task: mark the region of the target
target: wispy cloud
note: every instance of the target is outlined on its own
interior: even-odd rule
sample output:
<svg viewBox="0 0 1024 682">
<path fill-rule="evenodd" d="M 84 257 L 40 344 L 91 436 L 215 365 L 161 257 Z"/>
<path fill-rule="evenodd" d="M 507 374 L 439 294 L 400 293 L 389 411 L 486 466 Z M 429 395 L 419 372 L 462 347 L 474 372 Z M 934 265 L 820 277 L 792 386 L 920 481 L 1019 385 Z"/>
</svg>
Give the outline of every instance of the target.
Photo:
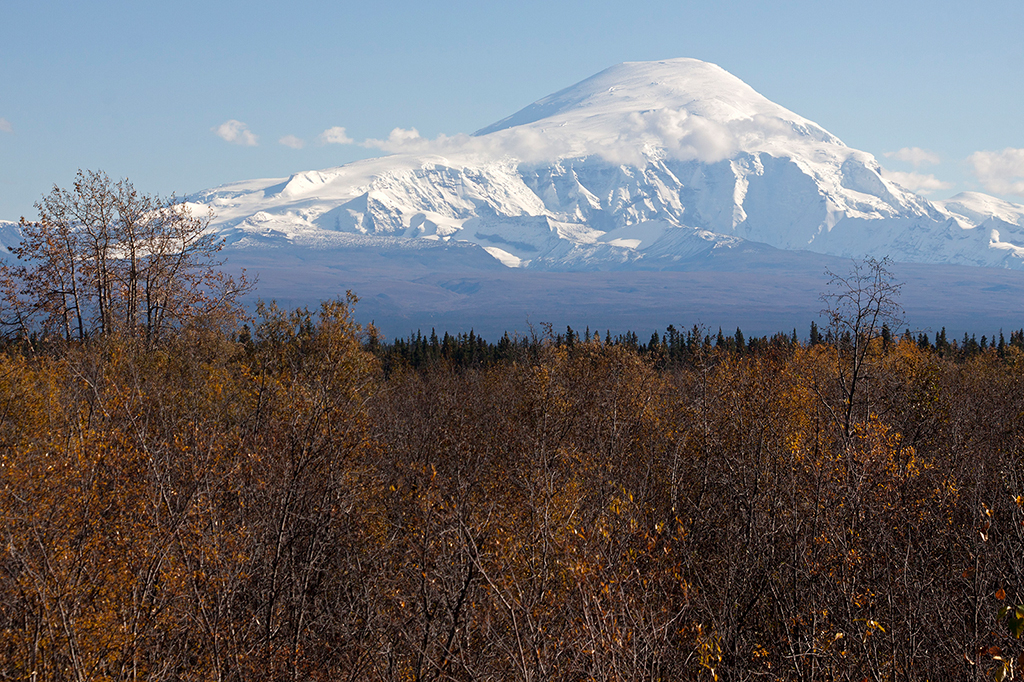
<svg viewBox="0 0 1024 682">
<path fill-rule="evenodd" d="M 937 153 L 917 147 L 905 147 L 893 152 L 885 152 L 883 156 L 912 164 L 916 168 L 925 165 L 935 165 L 939 164 L 941 160 Z"/>
<path fill-rule="evenodd" d="M 8 120 L 4 118 L 0 118 L 0 132 L 9 133 L 13 133 L 13 126 Z"/>
<path fill-rule="evenodd" d="M 432 141 L 421 136 L 416 128 L 406 129 L 396 127 L 391 132 L 386 140 L 370 138 L 360 143 L 360 146 L 377 149 L 392 153 L 422 152 L 433 146 L 444 147 L 446 141 L 453 139 L 443 135 Z M 468 144 L 470 136 L 461 134 L 456 136 L 459 140 L 459 144 Z"/>
<path fill-rule="evenodd" d="M 293 149 L 302 149 L 305 145 L 305 141 L 298 137 L 290 134 L 282 137 L 278 140 L 279 143 Z"/>
<path fill-rule="evenodd" d="M 529 127 L 523 127 L 499 131 L 488 135 L 476 137 L 462 133 L 450 136 L 441 134 L 434 138 L 425 138 L 415 129 L 394 128 L 386 139 L 368 139 L 358 143 L 363 147 L 377 149 L 392 154 L 436 154 L 442 156 L 454 154 L 480 154 L 493 158 L 510 157 L 527 162 L 566 156 L 574 152 L 585 155 L 583 150 L 573 148 L 566 140 Z"/>
<path fill-rule="evenodd" d="M 224 140 L 230 143 L 246 146 L 255 146 L 258 144 L 256 135 L 251 132 L 246 124 L 237 120 L 231 119 L 218 126 L 211 129 L 213 132 Z"/>
<path fill-rule="evenodd" d="M 925 195 L 938 190 L 946 190 L 953 188 L 953 183 L 940 180 L 932 174 L 923 174 L 915 172 L 909 172 L 891 171 L 883 168 L 882 177 L 888 180 L 895 182 L 903 187 L 919 194 Z"/>
<path fill-rule="evenodd" d="M 799 145 L 815 139 L 785 120 L 767 116 L 724 122 L 693 114 L 683 108 L 653 110 L 632 114 L 621 125 L 595 129 L 594 134 L 585 138 L 575 135 L 572 128 L 528 126 L 518 126 L 479 136 L 460 134 L 426 139 L 415 129 L 394 128 L 386 139 L 366 139 L 361 145 L 390 153 L 435 154 L 443 156 L 459 153 L 482 154 L 494 157 L 510 157 L 526 163 L 575 156 L 599 156 L 612 163 L 644 165 L 651 159 L 662 158 L 713 163 L 729 158 L 740 150 L 773 148 L 781 141 L 787 140 Z"/>
<path fill-rule="evenodd" d="M 1014 148 L 1007 148 L 1001 151 L 979 151 L 970 155 L 967 160 L 972 168 L 972 172 L 983 185 L 987 191 L 997 194 L 1008 194 L 1024 196 L 1024 149 Z"/>
<path fill-rule="evenodd" d="M 319 137 L 321 144 L 338 144 L 345 145 L 354 143 L 354 140 L 348 136 L 344 127 L 338 126 L 334 126 L 324 131 Z"/>
</svg>

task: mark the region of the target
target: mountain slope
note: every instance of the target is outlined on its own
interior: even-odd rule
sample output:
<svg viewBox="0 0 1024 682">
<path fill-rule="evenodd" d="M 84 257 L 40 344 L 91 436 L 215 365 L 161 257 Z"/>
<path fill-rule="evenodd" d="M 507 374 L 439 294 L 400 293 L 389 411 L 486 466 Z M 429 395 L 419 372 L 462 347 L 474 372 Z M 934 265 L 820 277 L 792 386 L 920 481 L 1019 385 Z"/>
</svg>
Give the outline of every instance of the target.
<svg viewBox="0 0 1024 682">
<path fill-rule="evenodd" d="M 888 255 L 899 261 L 945 263 L 1021 268 L 1024 264 L 1024 208 L 975 194 L 933 203 L 885 179 L 872 155 L 850 148 L 816 124 L 773 103 L 719 67 L 689 58 L 653 62 L 620 64 L 539 101 L 473 135 L 425 140 L 409 131 L 396 131 L 388 144 L 396 154 L 284 178 L 237 183 L 194 195 L 190 200 L 214 208 L 217 228 L 237 247 L 328 247 L 370 243 L 381 238 L 474 245 L 504 266 L 548 269 L 673 269 L 697 254 L 739 248 L 747 242 L 840 256 Z"/>
<path fill-rule="evenodd" d="M 0 220 L 0 257 L 9 255 L 9 248 L 18 245 L 22 239 L 22 233 L 18 222 Z"/>
</svg>

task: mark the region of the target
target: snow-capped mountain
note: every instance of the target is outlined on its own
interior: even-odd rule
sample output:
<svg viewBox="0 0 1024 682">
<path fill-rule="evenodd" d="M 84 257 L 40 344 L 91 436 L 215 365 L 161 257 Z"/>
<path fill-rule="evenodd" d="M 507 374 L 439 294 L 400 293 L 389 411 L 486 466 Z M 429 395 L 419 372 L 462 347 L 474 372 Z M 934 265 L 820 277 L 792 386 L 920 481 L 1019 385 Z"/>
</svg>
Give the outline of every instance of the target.
<svg viewBox="0 0 1024 682">
<path fill-rule="evenodd" d="M 22 241 L 22 233 L 19 223 L 10 221 L 0 220 L 0 258 L 9 254 L 9 248 L 18 244 Z"/>
<path fill-rule="evenodd" d="M 217 228 L 233 246 L 368 246 L 413 248 L 441 243 L 477 246 L 505 266 L 550 269 L 671 269 L 701 254 L 758 243 L 776 248 L 842 256 L 887 255 L 898 261 L 1024 268 L 1024 207 L 970 192 L 944 202 L 931 202 L 882 177 L 880 164 L 869 154 L 850 148 L 818 125 L 770 101 L 718 66 L 692 59 L 620 64 L 542 100 L 474 134 L 425 140 L 414 131 L 397 130 L 379 145 L 392 155 L 284 178 L 240 182 L 193 195 L 189 201 L 214 208 Z"/>
</svg>

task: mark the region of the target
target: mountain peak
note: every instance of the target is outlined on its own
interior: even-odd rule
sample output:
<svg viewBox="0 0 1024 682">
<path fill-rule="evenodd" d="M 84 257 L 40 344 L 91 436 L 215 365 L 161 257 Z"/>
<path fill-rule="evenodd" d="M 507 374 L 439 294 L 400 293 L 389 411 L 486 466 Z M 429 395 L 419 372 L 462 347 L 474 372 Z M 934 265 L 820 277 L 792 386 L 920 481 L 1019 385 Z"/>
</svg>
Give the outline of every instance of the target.
<svg viewBox="0 0 1024 682">
<path fill-rule="evenodd" d="M 676 58 L 656 61 L 620 63 L 578 83 L 541 99 L 510 116 L 478 131 L 474 135 L 481 136 L 516 127 L 550 123 L 561 125 L 587 119 L 620 119 L 667 111 L 699 117 L 721 124 L 761 118 L 777 119 L 814 131 L 814 137 L 833 143 L 842 143 L 815 124 L 770 101 L 744 82 L 718 65 L 690 58 Z"/>
<path fill-rule="evenodd" d="M 476 132 L 474 138 L 511 150 L 540 150 L 550 158 L 600 156 L 610 161 L 639 164 L 657 159 L 696 160 L 712 163 L 732 158 L 739 152 L 766 152 L 774 156 L 845 160 L 852 151 L 820 126 L 774 103 L 719 66 L 694 59 L 682 58 L 657 61 L 622 63 L 542 99 L 500 121 Z"/>
</svg>

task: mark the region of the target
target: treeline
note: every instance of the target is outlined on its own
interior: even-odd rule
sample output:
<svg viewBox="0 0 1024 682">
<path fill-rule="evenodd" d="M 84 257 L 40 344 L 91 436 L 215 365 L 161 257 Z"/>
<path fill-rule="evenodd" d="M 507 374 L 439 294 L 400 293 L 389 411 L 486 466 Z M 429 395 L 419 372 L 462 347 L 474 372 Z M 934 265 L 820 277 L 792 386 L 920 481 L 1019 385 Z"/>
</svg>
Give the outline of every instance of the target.
<svg viewBox="0 0 1024 682">
<path fill-rule="evenodd" d="M 442 361 L 461 367 L 487 365 L 499 362 L 537 360 L 543 348 L 552 347 L 570 349 L 593 342 L 628 349 L 663 364 L 688 362 L 698 355 L 713 348 L 736 353 L 756 353 L 769 349 L 792 349 L 799 343 L 797 333 L 745 338 L 741 329 L 726 337 L 720 328 L 716 336 L 711 336 L 703 327 L 695 326 L 685 332 L 670 324 L 664 334 L 655 333 L 644 343 L 636 333 L 631 331 L 612 336 L 610 331 L 606 331 L 603 338 L 599 332 L 578 331 L 568 326 L 564 333 L 557 333 L 548 325 L 544 325 L 540 333 L 511 336 L 506 332 L 498 342 L 492 344 L 472 331 L 453 335 L 446 332 L 440 337 L 434 329 L 428 337 L 420 331 L 408 337 L 386 341 L 375 335 L 370 337 L 366 347 L 381 360 L 386 372 L 396 367 L 420 368 Z"/>
<path fill-rule="evenodd" d="M 333 301 L 314 313 L 267 308 L 243 334 L 196 322 L 159 341 L 110 333 L 82 342 L 12 343 L 0 355 L 0 680 L 870 680 L 982 679 L 1022 654 L 1015 611 L 1000 623 L 1000 607 L 1024 603 L 1024 353 L 1014 342 L 961 358 L 901 336 L 802 343 L 789 334 L 762 340 L 672 331 L 649 342 L 588 334 L 488 343 L 474 335 L 387 342 L 353 324 L 347 303 Z"/>
<path fill-rule="evenodd" d="M 449 363 L 459 367 L 481 366 L 510 361 L 536 361 L 543 349 L 549 347 L 572 349 L 579 344 L 595 342 L 631 350 L 661 366 L 691 362 L 712 350 L 736 354 L 757 354 L 769 351 L 791 351 L 803 343 L 794 328 L 791 334 L 780 332 L 770 336 L 745 336 L 740 328 L 726 336 L 720 327 L 715 334 L 697 324 L 684 332 L 670 324 L 663 333 L 655 331 L 645 343 L 632 331 L 613 336 L 609 330 L 602 335 L 587 328 L 582 333 L 568 326 L 564 333 L 557 333 L 549 326 L 531 334 L 510 336 L 507 332 L 495 343 L 489 342 L 474 332 L 438 335 L 434 328 L 428 337 L 420 330 L 414 335 L 387 341 L 374 332 L 366 340 L 366 348 L 380 359 L 386 374 L 399 367 L 419 369 L 439 362 Z M 931 338 L 927 332 L 912 333 L 908 328 L 901 334 L 894 334 L 886 323 L 877 330 L 884 349 L 903 341 L 913 343 L 922 349 L 936 352 L 942 357 L 961 362 L 991 349 L 1002 359 L 1010 347 L 1024 352 L 1024 328 L 1011 332 L 1008 341 L 1001 330 L 991 337 L 964 334 L 963 340 L 949 340 L 944 327 Z M 823 333 L 813 321 L 806 341 L 806 345 L 834 344 L 849 348 L 852 344 L 849 334 L 835 334 L 828 329 Z"/>
</svg>

